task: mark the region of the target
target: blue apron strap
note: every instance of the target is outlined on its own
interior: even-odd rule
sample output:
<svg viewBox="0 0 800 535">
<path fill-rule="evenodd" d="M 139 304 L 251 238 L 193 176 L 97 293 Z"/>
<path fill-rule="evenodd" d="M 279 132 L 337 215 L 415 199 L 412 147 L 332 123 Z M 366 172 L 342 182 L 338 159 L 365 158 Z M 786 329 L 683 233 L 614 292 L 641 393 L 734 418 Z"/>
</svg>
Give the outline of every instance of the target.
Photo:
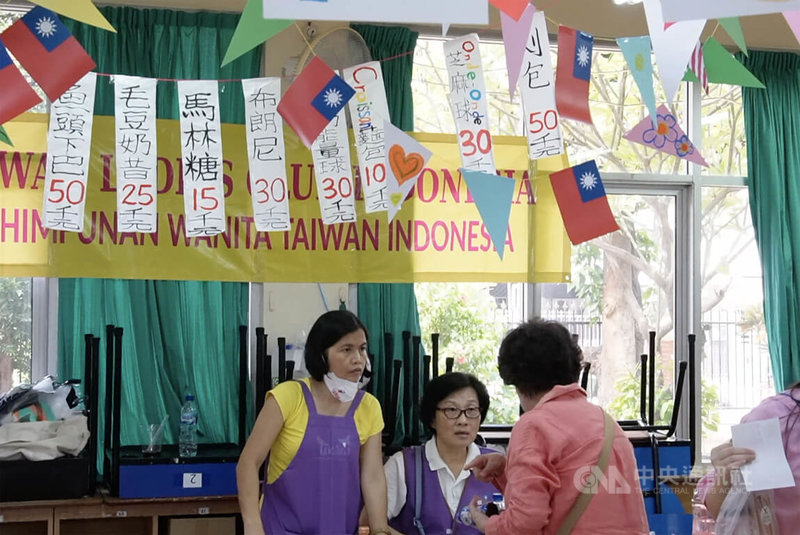
<svg viewBox="0 0 800 535">
<path fill-rule="evenodd" d="M 415 446 L 415 498 L 413 523 L 420 535 L 425 535 L 425 531 L 421 521 L 422 495 L 422 491 L 423 487 L 422 482 L 422 446 Z"/>
</svg>

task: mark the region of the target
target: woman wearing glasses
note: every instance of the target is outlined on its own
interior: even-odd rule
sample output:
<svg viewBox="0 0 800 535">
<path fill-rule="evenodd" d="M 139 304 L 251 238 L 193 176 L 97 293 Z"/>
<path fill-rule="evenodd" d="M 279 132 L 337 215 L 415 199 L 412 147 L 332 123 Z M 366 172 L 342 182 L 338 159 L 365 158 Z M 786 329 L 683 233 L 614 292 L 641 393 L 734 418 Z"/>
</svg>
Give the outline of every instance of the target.
<svg viewBox="0 0 800 535">
<path fill-rule="evenodd" d="M 392 456 L 384 466 L 387 481 L 388 515 L 391 527 L 405 535 L 455 533 L 455 514 L 475 496 L 489 496 L 498 490 L 491 484 L 478 481 L 463 467 L 469 462 L 488 451 L 478 447 L 475 442 L 479 428 L 489 409 L 489 396 L 484 384 L 472 375 L 454 372 L 433 378 L 424 391 L 420 407 L 420 419 L 432 433 L 432 438 L 423 445 L 406 448 Z M 462 534 L 480 533 L 469 527 L 459 523 L 457 533 Z"/>
</svg>

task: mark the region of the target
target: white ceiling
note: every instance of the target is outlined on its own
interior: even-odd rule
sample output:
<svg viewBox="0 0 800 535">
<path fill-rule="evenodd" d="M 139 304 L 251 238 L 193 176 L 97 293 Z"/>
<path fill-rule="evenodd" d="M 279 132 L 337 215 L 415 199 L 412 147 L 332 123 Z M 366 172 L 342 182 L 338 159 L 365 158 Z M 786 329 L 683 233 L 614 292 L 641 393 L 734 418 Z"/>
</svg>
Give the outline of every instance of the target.
<svg viewBox="0 0 800 535">
<path fill-rule="evenodd" d="M 612 40 L 619 37 L 645 35 L 647 30 L 642 4 L 616 5 L 613 0 L 539 0 L 534 2 L 539 8 L 544 9 L 550 22 L 552 32 L 556 33 L 555 22 L 577 28 L 594 35 L 598 41 Z M 781 15 L 765 15 L 741 18 L 741 22 L 748 48 L 774 50 L 800 52 L 800 46 Z M 127 5 L 131 6 L 238 12 L 242 12 L 247 0 L 161 0 L 96 0 L 96 5 Z M 731 48 L 735 46 L 723 29 L 713 20 L 706 25 L 705 36 L 712 35 L 723 44 Z M 491 26 L 499 27 L 499 16 L 495 8 L 491 7 Z M 434 33 L 441 31 L 438 26 L 416 28 Z M 501 32 L 497 29 L 483 34 L 499 36 Z M 451 33 L 458 31 L 455 26 Z"/>
</svg>

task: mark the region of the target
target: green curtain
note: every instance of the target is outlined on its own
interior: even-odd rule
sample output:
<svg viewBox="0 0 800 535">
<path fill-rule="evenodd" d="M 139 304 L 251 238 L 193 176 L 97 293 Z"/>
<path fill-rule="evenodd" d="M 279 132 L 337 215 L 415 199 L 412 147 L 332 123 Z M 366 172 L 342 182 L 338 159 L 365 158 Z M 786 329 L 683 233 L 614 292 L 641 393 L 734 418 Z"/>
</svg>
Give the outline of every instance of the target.
<svg viewBox="0 0 800 535">
<path fill-rule="evenodd" d="M 403 360 L 402 331 L 409 331 L 414 335 L 420 335 L 419 318 L 413 284 L 364 284 L 358 284 L 358 314 L 371 333 L 370 350 L 376 357 L 374 390 L 384 408 L 390 407 L 390 398 L 385 379 L 386 366 L 391 367 L 394 359 Z M 405 28 L 355 24 L 351 26 L 362 35 L 370 51 L 373 60 L 391 59 L 381 63 L 392 124 L 406 131 L 413 131 L 414 125 L 413 102 L 411 87 L 413 64 L 413 56 L 418 34 Z M 424 432 L 414 411 L 403 408 L 418 405 L 418 400 L 413 400 L 411 376 L 412 362 L 408 358 L 403 364 L 403 374 L 396 418 L 394 446 L 409 442 L 412 426 L 417 425 L 421 436 Z M 382 338 L 385 332 L 392 333 L 394 341 L 394 354 L 386 357 Z"/>
<path fill-rule="evenodd" d="M 66 377 L 83 376 L 83 334 L 89 332 L 102 337 L 105 348 L 105 324 L 113 324 L 124 328 L 121 444 L 139 444 L 146 438 L 144 424 L 159 422 L 165 414 L 170 417 L 165 441 L 175 443 L 183 396 L 188 392 L 195 394 L 200 414 L 199 427 L 200 442 L 235 442 L 238 437 L 238 326 L 248 324 L 248 284 L 204 281 L 170 281 L 90 279 L 63 279 L 59 280 L 59 376 Z M 251 52 L 220 70 L 219 65 L 239 19 L 237 15 L 107 7 L 100 9 L 119 32 L 114 33 L 66 20 L 78 40 L 97 63 L 97 72 L 174 79 L 238 79 L 259 76 L 261 49 Z M 223 123 L 243 123 L 243 102 L 240 82 L 220 82 L 220 112 Z M 156 92 L 159 118 L 178 118 L 177 88 L 174 82 L 160 81 Z M 98 80 L 95 114 L 113 116 L 113 86 L 102 76 Z M 102 442 L 104 413 L 101 402 L 99 438 Z M 101 378 L 105 378 L 105 352 L 101 350 Z M 105 388 L 101 380 L 100 400 L 104 400 Z"/>
<path fill-rule="evenodd" d="M 776 389 L 782 390 L 800 379 L 800 332 L 797 327 L 800 316 L 800 214 L 800 137 L 800 56 L 795 54 L 751 51 L 749 57 L 740 57 L 744 65 L 765 84 L 766 89 L 742 88 L 748 156 L 748 184 L 753 224 L 762 264 L 764 293 L 764 313 Z"/>
</svg>

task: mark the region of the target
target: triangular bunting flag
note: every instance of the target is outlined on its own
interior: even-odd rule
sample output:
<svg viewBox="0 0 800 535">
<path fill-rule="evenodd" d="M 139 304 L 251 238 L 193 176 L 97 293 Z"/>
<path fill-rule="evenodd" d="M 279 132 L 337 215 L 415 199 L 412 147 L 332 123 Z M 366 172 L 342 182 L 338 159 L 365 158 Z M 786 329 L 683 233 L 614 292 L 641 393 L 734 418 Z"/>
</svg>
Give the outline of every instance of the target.
<svg viewBox="0 0 800 535">
<path fill-rule="evenodd" d="M 263 0 L 248 0 L 222 62 L 223 67 L 267 40 L 291 25 L 295 21 L 267 19 L 263 18 Z"/>
<path fill-rule="evenodd" d="M 0 142 L 2 142 L 8 145 L 13 147 L 13 144 L 6 131 L 1 125 L 0 127 Z"/>
<path fill-rule="evenodd" d="M 708 78 L 702 51 L 701 43 L 698 41 L 692 53 L 689 64 L 689 69 L 694 75 L 695 80 L 700 83 L 703 90 L 708 95 Z"/>
<path fill-rule="evenodd" d="M 627 62 L 645 104 L 655 125 L 656 118 L 656 101 L 653 83 L 653 69 L 651 57 L 651 42 L 649 36 L 618 38 L 617 42 Z"/>
<path fill-rule="evenodd" d="M 783 15 L 798 42 L 800 42 L 800 10 L 795 10 L 793 11 L 787 11 L 783 13 Z"/>
<path fill-rule="evenodd" d="M 310 62 L 293 82 L 283 96 L 278 106 L 278 112 L 297 134 L 308 149 L 319 135 L 354 95 L 355 91 L 322 60 L 315 55 Z"/>
<path fill-rule="evenodd" d="M 515 186 L 514 179 L 484 172 L 470 170 L 463 168 L 460 170 L 485 226 L 491 238 L 493 244 L 501 260 L 503 259 L 511 207 Z"/>
<path fill-rule="evenodd" d="M 530 4 L 530 0 L 489 0 L 489 2 L 500 10 L 501 14 L 505 14 L 518 21 Z"/>
<path fill-rule="evenodd" d="M 2 42 L 39 85 L 51 101 L 55 101 L 69 88 L 95 67 L 95 63 L 55 13 L 37 5 L 14 23 L 0 35 Z"/>
<path fill-rule="evenodd" d="M 387 194 L 389 199 L 388 214 L 388 221 L 391 222 L 402 207 L 404 201 L 416 183 L 425 166 L 432 155 L 431 151 L 424 147 L 415 139 L 392 124 L 387 120 L 384 124 L 385 132 L 384 137 L 386 149 L 386 154 Z"/>
<path fill-rule="evenodd" d="M 560 171 L 550 174 L 550 179 L 566 230 L 571 242 L 576 245 L 603 235 L 616 231 L 619 227 L 611 211 L 596 162 L 592 160 Z"/>
<path fill-rule="evenodd" d="M 709 82 L 760 88 L 765 88 L 764 84 L 757 78 L 745 67 L 717 41 L 712 37 L 707 40 L 703 47 L 703 56 L 708 77 Z"/>
<path fill-rule="evenodd" d="M 703 166 L 708 165 L 681 128 L 673 115 L 664 104 L 658 108 L 657 119 L 657 126 L 653 126 L 649 118 L 644 119 L 623 136 L 629 141 L 643 145 L 653 149 L 673 155 Z"/>
<path fill-rule="evenodd" d="M 687 69 L 682 79 L 682 81 L 698 83 L 700 83 L 700 80 L 690 68 L 687 68 Z"/>
<path fill-rule="evenodd" d="M 116 33 L 116 30 L 92 2 L 91 0 L 72 0 L 68 1 L 60 0 L 31 0 L 32 3 L 39 5 L 52 11 L 83 23 Z"/>
<path fill-rule="evenodd" d="M 719 18 L 718 21 L 740 50 L 746 55 L 748 55 L 747 47 L 741 26 L 740 21 L 738 17 L 728 17 L 724 18 Z"/>
<path fill-rule="evenodd" d="M 504 12 L 500 12 L 503 38 L 504 43 L 507 67 L 510 97 L 513 98 L 515 89 L 520 76 L 524 54 L 527 42 L 530 35 L 534 16 L 536 9 L 532 4 L 528 3 L 524 13 L 516 20 Z"/>
<path fill-rule="evenodd" d="M 645 12 L 652 45 L 662 84 L 667 101 L 672 102 L 683 77 L 693 49 L 699 38 L 705 25 L 706 20 L 693 20 L 674 23 L 665 29 L 660 0 L 644 0 Z"/>
</svg>

